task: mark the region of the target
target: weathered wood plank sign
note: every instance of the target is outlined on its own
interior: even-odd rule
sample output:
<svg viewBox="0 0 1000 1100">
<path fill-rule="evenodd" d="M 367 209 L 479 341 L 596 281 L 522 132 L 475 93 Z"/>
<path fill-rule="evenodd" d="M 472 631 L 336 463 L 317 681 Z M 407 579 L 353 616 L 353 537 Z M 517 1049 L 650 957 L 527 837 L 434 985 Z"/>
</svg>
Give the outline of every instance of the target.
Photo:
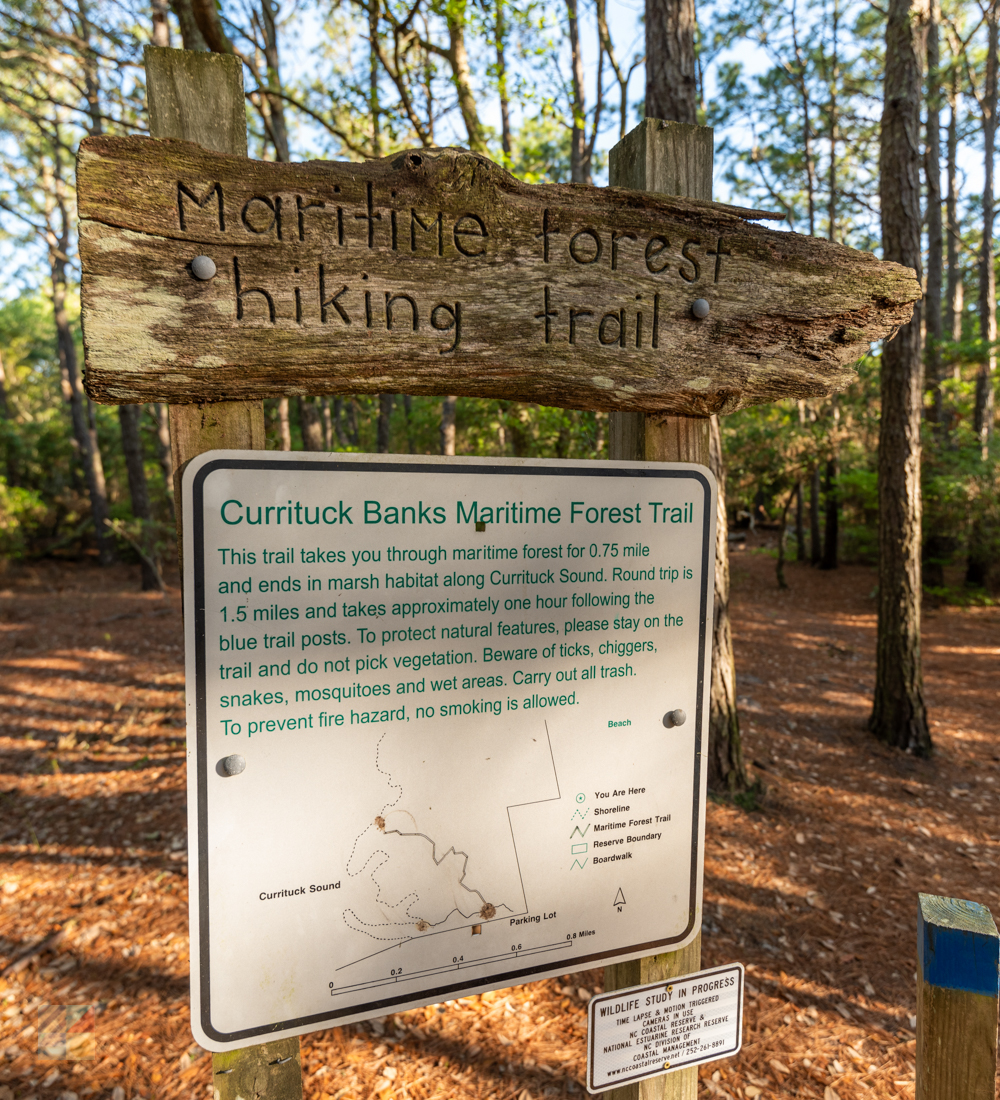
<svg viewBox="0 0 1000 1100">
<path fill-rule="evenodd" d="M 411 152 L 367 163 L 266 163 L 215 153 L 188 142 L 100 137 L 83 142 L 77 167 L 88 392 L 99 402 L 189 402 L 277 395 L 392 391 L 514 398 L 580 408 L 617 408 L 702 416 L 786 397 L 823 395 L 851 383 L 853 362 L 909 318 L 921 291 L 913 271 L 837 244 L 759 227 L 730 206 L 619 189 L 522 183 L 483 157 L 457 150 Z"/>
</svg>

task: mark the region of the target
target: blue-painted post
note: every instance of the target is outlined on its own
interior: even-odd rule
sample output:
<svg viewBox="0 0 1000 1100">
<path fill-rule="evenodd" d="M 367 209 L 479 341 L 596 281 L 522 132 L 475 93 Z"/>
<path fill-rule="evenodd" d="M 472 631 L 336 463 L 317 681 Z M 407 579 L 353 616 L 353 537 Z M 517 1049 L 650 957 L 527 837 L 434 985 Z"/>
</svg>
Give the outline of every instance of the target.
<svg viewBox="0 0 1000 1100">
<path fill-rule="evenodd" d="M 994 1100 L 997 1052 L 998 996 L 1000 992 L 1000 937 L 989 909 L 980 903 L 920 893 L 918 897 L 918 935 L 916 1100 Z"/>
</svg>

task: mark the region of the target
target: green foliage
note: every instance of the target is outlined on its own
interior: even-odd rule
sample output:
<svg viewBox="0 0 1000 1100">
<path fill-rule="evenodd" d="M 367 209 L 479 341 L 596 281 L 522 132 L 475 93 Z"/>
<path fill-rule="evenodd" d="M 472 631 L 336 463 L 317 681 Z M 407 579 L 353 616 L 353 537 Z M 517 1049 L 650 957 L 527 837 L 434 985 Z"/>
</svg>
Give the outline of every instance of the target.
<svg viewBox="0 0 1000 1100">
<path fill-rule="evenodd" d="M 456 451 L 458 455 L 584 458 L 606 457 L 607 415 L 514 402 L 459 397 L 456 406 Z M 395 396 L 390 421 L 390 453 L 441 454 L 441 398 Z M 331 420 L 331 450 L 368 453 L 376 451 L 379 401 L 374 395 L 339 399 L 324 399 Z M 268 450 L 280 448 L 277 400 L 265 402 Z M 296 401 L 289 402 L 292 449 L 303 448 L 299 407 Z"/>
<path fill-rule="evenodd" d="M 32 539 L 46 519 L 49 509 L 45 502 L 37 491 L 18 487 L 11 488 L 4 478 L 0 477 L 0 557 L 19 558 L 25 555 Z"/>
</svg>

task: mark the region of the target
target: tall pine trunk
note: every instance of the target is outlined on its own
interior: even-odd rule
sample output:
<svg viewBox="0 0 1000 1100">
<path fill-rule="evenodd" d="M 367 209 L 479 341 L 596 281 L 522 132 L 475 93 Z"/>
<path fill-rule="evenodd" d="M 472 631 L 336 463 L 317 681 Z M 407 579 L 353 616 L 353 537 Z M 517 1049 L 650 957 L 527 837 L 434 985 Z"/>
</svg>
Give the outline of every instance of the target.
<svg viewBox="0 0 1000 1100">
<path fill-rule="evenodd" d="M 997 337 L 994 238 L 994 165 L 997 119 L 998 22 L 1000 18 L 1000 0 L 991 0 L 987 17 L 987 51 L 984 95 L 982 104 L 984 151 L 984 179 L 982 199 L 982 239 L 980 257 L 979 300 L 978 304 L 980 338 L 985 346 L 983 360 L 976 379 L 975 424 L 985 461 L 994 428 L 994 378 L 996 366 L 996 343 Z"/>
<path fill-rule="evenodd" d="M 649 117 L 692 124 L 697 123 L 697 101 L 698 93 L 694 42 L 696 21 L 694 0 L 645 0 L 645 17 L 647 45 L 645 115 Z M 651 43 L 655 43 L 655 48 L 649 48 Z"/>
<path fill-rule="evenodd" d="M 145 472 L 140 425 L 142 405 L 119 405 L 118 411 L 133 517 L 140 522 L 141 529 L 138 541 L 145 551 L 146 557 L 140 557 L 141 575 L 141 589 L 145 591 L 158 590 L 161 584 L 151 563 L 156 553 L 151 531 L 152 511 Z"/>
<path fill-rule="evenodd" d="M 712 676 L 710 698 L 710 725 L 708 771 L 708 782 L 711 789 L 728 791 L 731 795 L 746 790 L 750 785 L 743 758 L 742 742 L 736 698 L 736 676 L 731 623 L 728 609 L 730 594 L 730 574 L 728 550 L 728 517 L 726 505 L 726 473 L 719 417 L 712 416 L 710 424 L 709 465 L 718 482 L 718 497 L 715 564 L 712 654 Z"/>
<path fill-rule="evenodd" d="M 318 452 L 324 449 L 323 429 L 321 419 L 314 399 L 306 397 L 299 397 L 298 402 L 300 426 L 304 450 Z"/>
<path fill-rule="evenodd" d="M 942 293 L 944 255 L 940 174 L 940 109 L 941 91 L 939 35 L 940 11 L 939 0 L 930 0 L 927 34 L 927 111 L 925 157 L 927 244 L 927 276 L 924 311 L 927 386 L 931 393 L 931 403 L 927 412 L 928 418 L 940 429 L 943 419 L 941 380 L 942 376 L 941 340 L 943 336 Z"/>
<path fill-rule="evenodd" d="M 812 467 L 810 482 L 810 560 L 812 565 L 818 566 L 822 559 L 822 547 L 820 513 L 820 502 L 821 476 L 818 462 Z"/>
<path fill-rule="evenodd" d="M 584 70 L 580 40 L 577 0 L 566 0 L 567 17 L 570 48 L 572 98 L 571 161 L 571 182 L 591 184 L 590 158 L 587 154 L 585 94 L 584 89 Z"/>
<path fill-rule="evenodd" d="M 283 451 L 292 451 L 289 403 L 288 397 L 279 397 L 277 405 L 280 449 Z"/>
<path fill-rule="evenodd" d="M 838 475 L 838 463 L 836 457 L 831 457 L 827 460 L 824 481 L 825 515 L 823 550 L 820 566 L 821 570 L 831 570 L 838 568 L 839 520 L 839 497 L 837 481 Z"/>
<path fill-rule="evenodd" d="M 173 465 L 170 433 L 168 404 L 160 402 L 152 406 L 155 415 L 157 434 L 157 456 L 164 479 L 164 490 L 170 506 L 170 512 L 174 513 L 174 502 Z"/>
<path fill-rule="evenodd" d="M 979 439 L 982 463 L 986 464 L 994 429 L 994 383 L 997 333 L 994 247 L 993 242 L 994 218 L 994 164 L 997 117 L 998 18 L 1000 14 L 1000 0 L 991 0 L 987 15 L 987 52 L 984 94 L 980 102 L 983 116 L 984 158 L 984 178 L 982 200 L 982 239 L 980 252 L 978 309 L 979 335 L 983 345 L 982 360 L 976 378 L 974 425 Z M 966 577 L 967 584 L 986 586 L 992 564 L 988 520 L 978 515 L 970 530 Z"/>
<path fill-rule="evenodd" d="M 83 388 L 74 338 L 68 318 L 65 301 L 66 296 L 65 263 L 59 258 L 52 262 L 52 299 L 60 365 L 66 379 L 74 437 L 84 471 L 94 527 L 99 563 L 105 566 L 112 564 L 116 557 L 114 546 L 108 526 L 109 510 L 105 478 L 93 407 Z"/>
<path fill-rule="evenodd" d="M 377 424 L 377 453 L 389 453 L 391 444 L 391 416 L 394 398 L 392 393 L 379 395 L 379 412 Z"/>
<path fill-rule="evenodd" d="M 921 756 L 932 751 L 923 691 L 921 660 L 921 528 L 920 435 L 923 383 L 920 306 L 918 302 L 912 320 L 884 345 L 881 366 L 881 412 L 878 463 L 879 517 L 879 572 L 876 682 L 869 730 L 881 741 Z M 913 0 L 889 0 L 886 36 L 884 105 L 881 127 L 880 192 L 884 257 L 921 271 L 921 194 L 919 140 L 920 133 L 922 30 Z"/>
<path fill-rule="evenodd" d="M 963 272 L 960 265 L 961 243 L 961 232 L 957 208 L 958 186 L 957 176 L 959 75 L 957 65 L 953 64 L 949 88 L 949 120 L 947 142 L 947 190 L 946 207 L 947 229 L 947 282 L 945 312 L 945 331 L 949 339 L 958 342 L 962 340 L 962 316 L 964 309 L 964 291 Z M 956 356 L 954 371 L 956 381 L 960 379 L 960 365 Z"/>
<path fill-rule="evenodd" d="M 798 562 L 806 562 L 808 558 L 808 552 L 806 543 L 804 519 L 804 496 L 802 479 L 797 482 L 795 493 L 796 555 Z"/>
<path fill-rule="evenodd" d="M 440 446 L 442 455 L 455 456 L 455 427 L 457 398 L 453 396 L 447 396 L 442 401 L 440 429 Z"/>
</svg>

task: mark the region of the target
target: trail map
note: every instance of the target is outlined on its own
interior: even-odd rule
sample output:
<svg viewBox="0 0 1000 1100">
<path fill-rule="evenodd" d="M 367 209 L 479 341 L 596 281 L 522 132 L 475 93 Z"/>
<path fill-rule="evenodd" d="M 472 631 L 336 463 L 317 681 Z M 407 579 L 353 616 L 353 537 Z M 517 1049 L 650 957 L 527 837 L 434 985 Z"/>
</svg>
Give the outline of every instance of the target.
<svg viewBox="0 0 1000 1100">
<path fill-rule="evenodd" d="M 191 860 L 192 1021 L 196 1038 L 209 1049 L 222 1050 L 682 946 L 696 934 L 700 906 L 704 808 L 703 741 L 706 735 L 714 563 L 715 485 L 707 469 L 688 465 L 209 452 L 188 465 L 184 477 L 185 576 Z"/>
</svg>

